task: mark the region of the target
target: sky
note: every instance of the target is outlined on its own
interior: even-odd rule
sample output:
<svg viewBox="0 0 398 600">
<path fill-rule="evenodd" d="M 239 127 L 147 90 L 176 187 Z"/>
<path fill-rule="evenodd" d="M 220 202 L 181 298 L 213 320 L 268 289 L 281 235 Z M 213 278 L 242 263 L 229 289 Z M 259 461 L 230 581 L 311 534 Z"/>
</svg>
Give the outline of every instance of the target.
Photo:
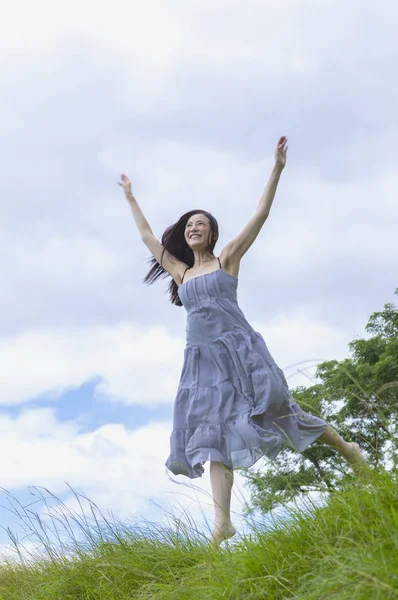
<svg viewBox="0 0 398 600">
<path fill-rule="evenodd" d="M 398 223 L 397 115 L 398 93 L 394 74 L 398 48 L 395 24 L 397 9 L 391 0 L 368 5 L 357 0 L 284 0 L 118 1 L 101 5 L 88 0 L 60 3 L 20 0 L 8 5 L 0 23 L 1 149 L 0 242 L 0 416 L 0 486 L 24 504 L 30 501 L 29 486 L 45 486 L 68 506 L 76 506 L 68 485 L 122 518 L 144 518 L 163 523 L 170 511 L 186 511 L 194 521 L 213 518 L 208 463 L 203 477 L 194 481 L 166 472 L 173 408 L 185 346 L 185 309 L 170 304 L 165 279 L 149 287 L 143 284 L 151 255 L 142 242 L 118 181 L 121 172 L 130 176 L 134 193 L 157 238 L 186 211 L 199 207 L 214 213 L 221 229 L 216 254 L 242 229 L 254 212 L 272 168 L 275 145 L 282 134 L 289 138 L 288 158 L 268 220 L 240 265 L 238 302 L 249 321 L 262 337 L 292 387 L 311 384 L 317 362 L 349 356 L 348 342 L 364 335 L 369 314 L 396 300 L 398 247 L 395 240 Z M 243 531 L 242 508 L 250 496 L 237 472 L 232 503 L 233 521 Z M 0 526 L 18 529 L 18 520 L 5 508 L 0 508 Z M 8 536 L 0 532 L 0 546 L 4 549 Z"/>
</svg>

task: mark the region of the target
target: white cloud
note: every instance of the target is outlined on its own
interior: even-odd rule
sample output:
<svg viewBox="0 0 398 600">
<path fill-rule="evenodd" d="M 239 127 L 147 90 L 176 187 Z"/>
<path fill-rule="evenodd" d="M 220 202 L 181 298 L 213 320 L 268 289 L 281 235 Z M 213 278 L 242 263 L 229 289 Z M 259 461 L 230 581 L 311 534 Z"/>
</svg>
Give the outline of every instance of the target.
<svg viewBox="0 0 398 600">
<path fill-rule="evenodd" d="M 97 398 L 109 401 L 113 399 L 123 403 L 147 405 L 152 402 L 170 402 L 176 393 L 182 362 L 184 343 L 180 338 L 170 335 L 164 327 L 145 329 L 132 323 L 124 322 L 111 326 L 95 326 L 91 328 L 75 330 L 58 327 L 51 330 L 30 330 L 9 338 L 3 338 L 0 344 L 0 361 L 2 365 L 0 403 L 7 405 L 24 403 L 36 396 L 44 395 L 54 399 L 66 389 L 79 386 L 92 378 L 100 376 L 104 379 L 96 388 Z"/>
<path fill-rule="evenodd" d="M 270 352 L 279 366 L 283 369 L 290 387 L 302 385 L 306 387 L 315 383 L 314 377 L 316 369 L 316 365 L 324 361 L 335 359 L 340 360 L 348 356 L 348 344 L 351 340 L 346 330 L 332 327 L 325 321 L 320 321 L 310 313 L 298 310 L 290 314 L 278 313 L 269 323 L 255 322 L 252 326 L 263 336 Z"/>
<path fill-rule="evenodd" d="M 391 256 L 396 253 L 394 230 L 398 223 L 398 207 L 394 200 L 394 191 L 398 184 L 398 171 L 388 169 L 370 179 L 357 178 L 342 182 L 323 180 L 318 172 L 301 172 L 293 167 L 293 172 L 289 165 L 283 174 L 282 193 L 276 196 L 270 219 L 264 226 L 264 235 L 259 236 L 260 244 L 272 249 L 272 260 L 267 266 L 274 271 L 299 270 L 305 264 L 311 269 L 320 264 L 331 273 L 337 268 L 341 271 L 342 263 L 336 259 L 346 260 L 345 270 L 353 266 L 357 269 L 359 264 L 368 266 L 372 263 L 382 268 L 390 263 Z M 254 258 L 262 256 L 260 251 Z"/>
<path fill-rule="evenodd" d="M 1 446 L 2 452 L 7 454 L 9 460 L 2 463 L 1 470 L 2 486 L 7 489 L 15 489 L 31 485 L 45 486 L 55 493 L 64 493 L 66 489 L 65 482 L 69 483 L 74 487 L 82 487 L 86 490 L 100 490 L 120 498 L 121 503 L 126 511 L 135 511 L 150 493 L 161 489 L 162 481 L 167 485 L 164 463 L 168 454 L 168 441 L 171 423 L 167 422 L 153 422 L 143 427 L 133 430 L 128 430 L 121 424 L 105 425 L 90 433 L 81 433 L 74 422 L 60 422 L 55 417 L 52 409 L 29 409 L 14 419 L 4 414 L 0 416 Z"/>
<path fill-rule="evenodd" d="M 175 51 L 178 40 L 178 30 L 171 14 L 165 10 L 164 4 L 158 0 L 149 0 L 144 4 L 137 1 L 116 0 L 112 5 L 85 0 L 81 2 L 75 0 L 56 6 L 47 0 L 39 0 L 33 5 L 25 0 L 20 0 L 9 6 L 2 21 L 1 32 L 1 46 L 10 51 L 21 51 L 47 49 L 70 34 L 83 35 L 94 40 L 99 40 L 112 51 L 121 48 L 147 63 L 157 63 L 164 67 Z M 24 19 L 20 19 L 22 10 Z"/>
</svg>

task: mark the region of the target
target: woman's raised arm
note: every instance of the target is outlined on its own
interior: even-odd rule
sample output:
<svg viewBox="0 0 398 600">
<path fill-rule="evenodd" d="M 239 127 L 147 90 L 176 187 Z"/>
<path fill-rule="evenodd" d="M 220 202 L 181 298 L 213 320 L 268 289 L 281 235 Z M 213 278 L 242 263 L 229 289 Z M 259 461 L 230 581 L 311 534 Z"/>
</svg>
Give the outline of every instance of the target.
<svg viewBox="0 0 398 600">
<path fill-rule="evenodd" d="M 168 251 L 164 247 L 154 234 L 148 222 L 140 208 L 131 190 L 131 183 L 126 175 L 122 173 L 119 184 L 124 190 L 127 199 L 133 214 L 134 219 L 141 236 L 142 240 L 160 265 L 179 283 L 183 269 L 187 266 L 176 258 Z"/>
<path fill-rule="evenodd" d="M 264 191 L 261 196 L 255 213 L 240 233 L 224 247 L 223 252 L 228 262 L 232 264 L 238 265 L 243 256 L 251 246 L 257 237 L 269 214 L 273 201 L 281 173 L 286 164 L 287 138 L 283 135 L 279 140 L 275 152 L 275 163 L 272 171 Z"/>
<path fill-rule="evenodd" d="M 132 193 L 131 186 L 131 182 L 125 174 L 122 174 L 119 184 L 124 190 L 126 197 L 131 209 L 137 226 L 143 240 L 148 235 L 153 235 L 152 229 L 149 224 L 141 210 L 135 198 Z"/>
</svg>

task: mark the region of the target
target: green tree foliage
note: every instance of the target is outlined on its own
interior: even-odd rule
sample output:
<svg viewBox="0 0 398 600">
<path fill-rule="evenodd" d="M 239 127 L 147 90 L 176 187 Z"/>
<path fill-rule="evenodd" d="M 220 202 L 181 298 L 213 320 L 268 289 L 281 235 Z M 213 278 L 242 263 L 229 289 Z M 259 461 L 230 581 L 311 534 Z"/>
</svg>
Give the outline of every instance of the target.
<svg viewBox="0 0 398 600">
<path fill-rule="evenodd" d="M 341 361 L 331 360 L 319 364 L 315 376 L 320 382 L 307 388 L 299 387 L 291 391 L 295 399 L 305 411 L 320 416 L 336 429 L 345 440 L 359 443 L 370 465 L 377 470 L 397 469 L 398 463 L 398 438 L 397 434 L 398 396 L 398 307 L 392 304 L 384 304 L 384 311 L 372 313 L 366 326 L 366 331 L 369 335 L 368 339 L 357 339 L 348 344 L 352 356 Z M 265 512 L 311 491 L 332 491 L 342 489 L 345 483 L 353 477 L 352 471 L 343 458 L 332 448 L 322 443 L 313 443 L 302 453 L 298 453 L 287 447 L 279 454 L 275 461 L 264 463 L 267 469 L 241 470 L 251 494 L 251 504 L 246 509 L 246 515 L 256 509 Z M 398 288 L 394 291 L 398 296 Z"/>
</svg>

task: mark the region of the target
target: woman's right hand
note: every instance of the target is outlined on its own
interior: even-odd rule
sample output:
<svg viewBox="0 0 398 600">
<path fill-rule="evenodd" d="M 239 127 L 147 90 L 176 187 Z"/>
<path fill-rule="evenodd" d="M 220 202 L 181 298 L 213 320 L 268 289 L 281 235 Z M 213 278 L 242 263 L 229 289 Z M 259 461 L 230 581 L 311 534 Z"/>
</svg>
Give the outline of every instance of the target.
<svg viewBox="0 0 398 600">
<path fill-rule="evenodd" d="M 127 176 L 123 173 L 121 176 L 121 181 L 117 182 L 124 190 L 125 194 L 128 199 L 132 196 L 131 183 Z"/>
</svg>

